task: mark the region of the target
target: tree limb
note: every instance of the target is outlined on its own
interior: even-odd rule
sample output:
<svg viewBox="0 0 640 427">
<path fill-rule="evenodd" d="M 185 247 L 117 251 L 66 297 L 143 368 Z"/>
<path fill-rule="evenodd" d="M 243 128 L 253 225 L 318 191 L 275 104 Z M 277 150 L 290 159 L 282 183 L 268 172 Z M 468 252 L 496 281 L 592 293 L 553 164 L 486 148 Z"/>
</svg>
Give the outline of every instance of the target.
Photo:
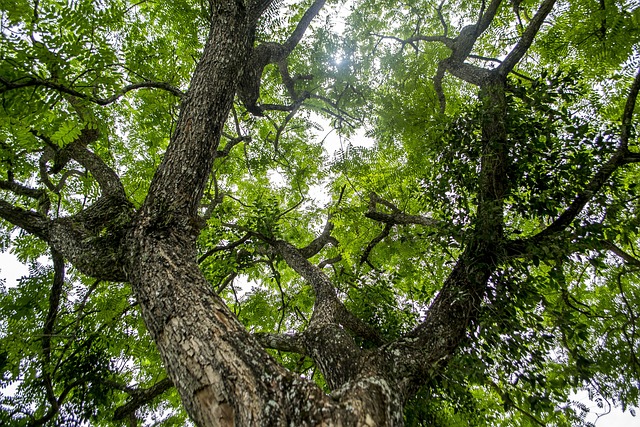
<svg viewBox="0 0 640 427">
<path fill-rule="evenodd" d="M 169 378 L 165 378 L 149 388 L 143 389 L 136 389 L 132 390 L 132 395 L 129 401 L 116 409 L 113 418 L 114 421 L 123 420 L 136 411 L 140 407 L 149 403 L 154 399 L 173 387 L 173 383 Z"/>
<path fill-rule="evenodd" d="M 612 252 L 626 262 L 626 263 L 635 267 L 640 267 L 640 260 L 631 255 L 620 248 L 616 245 L 608 241 L 604 240 L 600 242 L 600 243 L 604 249 L 606 249 Z"/>
<path fill-rule="evenodd" d="M 49 227 L 50 221 L 43 215 L 37 212 L 23 209 L 15 206 L 3 200 L 0 200 L 0 217 L 9 222 L 46 241 L 49 235 Z"/>
<path fill-rule="evenodd" d="M 607 162 L 598 170 L 587 184 L 581 193 L 576 196 L 573 201 L 558 218 L 557 218 L 546 228 L 530 238 L 516 240 L 509 243 L 506 249 L 508 256 L 526 256 L 530 250 L 552 240 L 556 236 L 563 232 L 582 211 L 587 204 L 602 188 L 609 180 L 615 171 L 620 167 L 628 163 L 629 151 L 627 147 L 628 139 L 628 130 L 630 126 L 634 108 L 640 87 L 640 69 L 639 69 L 631 86 L 623 114 L 623 124 L 621 138 L 618 148 Z"/>
<path fill-rule="evenodd" d="M 281 351 L 299 353 L 297 354 L 306 355 L 307 351 L 305 346 L 303 337 L 297 334 L 285 334 L 263 333 L 262 332 L 252 334 L 263 347 L 266 348 L 273 349 Z"/>
<path fill-rule="evenodd" d="M 287 40 L 282 44 L 271 42 L 261 43 L 252 50 L 251 56 L 248 62 L 245 66 L 242 74 L 239 80 L 238 92 L 238 96 L 248 111 L 255 115 L 259 116 L 263 115 L 263 107 L 256 105 L 260 95 L 260 90 L 261 80 L 264 68 L 269 64 L 276 64 L 286 60 L 289 55 L 298 44 L 313 19 L 320 11 L 324 5 L 326 0 L 315 0 L 313 4 L 307 10 Z M 294 105 L 299 99 L 294 99 Z"/>
<path fill-rule="evenodd" d="M 170 84 L 163 82 L 153 82 L 149 81 L 136 83 L 125 86 L 119 90 L 113 95 L 107 98 L 101 98 L 92 96 L 53 81 L 30 77 L 21 78 L 13 81 L 9 81 L 0 77 L 0 82 L 4 87 L 0 87 L 0 94 L 13 90 L 28 87 L 44 87 L 50 89 L 55 90 L 64 94 L 87 100 L 96 104 L 103 106 L 108 105 L 116 101 L 127 93 L 134 90 L 146 88 L 158 88 L 169 92 L 179 98 L 183 97 L 184 93 Z"/>
<path fill-rule="evenodd" d="M 530 22 L 529 25 L 516 45 L 502 62 L 495 70 L 495 72 L 502 76 L 506 76 L 519 62 L 529 49 L 541 26 L 555 4 L 555 0 L 544 0 L 540 7 Z"/>
<path fill-rule="evenodd" d="M 334 227 L 333 223 L 331 222 L 329 217 L 326 223 L 322 233 L 315 239 L 306 246 L 299 249 L 301 255 L 308 259 L 319 253 L 327 244 L 331 244 L 335 246 L 339 243 L 335 238 L 331 236 L 331 232 Z"/>
</svg>

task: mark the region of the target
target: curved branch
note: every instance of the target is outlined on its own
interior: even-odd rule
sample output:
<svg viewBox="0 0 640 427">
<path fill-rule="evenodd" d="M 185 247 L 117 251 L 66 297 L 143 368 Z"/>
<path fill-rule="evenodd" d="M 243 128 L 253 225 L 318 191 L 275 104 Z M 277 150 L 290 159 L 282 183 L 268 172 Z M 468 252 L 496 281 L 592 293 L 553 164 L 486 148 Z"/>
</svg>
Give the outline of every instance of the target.
<svg viewBox="0 0 640 427">
<path fill-rule="evenodd" d="M 305 32 L 313 19 L 320 11 L 324 5 L 326 0 L 315 0 L 313 4 L 307 10 L 288 39 L 282 44 L 271 42 L 261 43 L 252 50 L 250 58 L 245 67 L 239 80 L 238 91 L 238 96 L 248 111 L 257 116 L 262 116 L 264 107 L 256 105 L 260 95 L 260 90 L 261 80 L 264 68 L 269 64 L 279 64 L 280 69 L 282 69 L 282 64 L 301 40 Z M 295 98 L 294 104 L 301 101 Z M 283 74 L 283 80 L 287 79 Z"/>
<path fill-rule="evenodd" d="M 333 223 L 331 222 L 329 217 L 326 223 L 322 233 L 305 247 L 299 249 L 301 255 L 308 259 L 319 253 L 327 244 L 337 245 L 338 241 L 330 235 L 334 227 Z"/>
<path fill-rule="evenodd" d="M 340 324 L 354 333 L 377 344 L 382 343 L 382 339 L 376 330 L 359 319 L 346 309 L 336 295 L 336 291 L 331 281 L 321 269 L 307 260 L 296 247 L 285 241 L 279 240 L 269 242 L 291 268 L 303 277 L 313 288 L 315 295 L 314 311 L 310 323 L 310 327 L 320 327 L 327 324 L 336 323 Z"/>
<path fill-rule="evenodd" d="M 531 248 L 541 245 L 562 233 L 577 217 L 588 203 L 603 187 L 609 180 L 616 170 L 629 162 L 630 153 L 627 147 L 628 139 L 628 134 L 633 112 L 640 87 L 640 68 L 631 86 L 623 114 L 623 125 L 621 139 L 619 146 L 610 159 L 597 171 L 581 193 L 576 196 L 573 201 L 561 215 L 546 228 L 537 234 L 529 238 L 512 241 L 507 247 L 508 256 L 526 256 Z"/>
<path fill-rule="evenodd" d="M 112 96 L 105 98 L 95 97 L 84 93 L 56 82 L 30 77 L 9 81 L 0 77 L 0 82 L 4 87 L 0 88 L 0 94 L 17 89 L 29 87 L 44 87 L 50 89 L 55 90 L 64 94 L 87 100 L 96 104 L 103 106 L 108 105 L 116 101 L 130 91 L 146 88 L 155 88 L 164 90 L 171 93 L 181 99 L 185 94 L 177 88 L 165 82 L 155 82 L 149 81 L 136 83 L 125 86 L 119 90 Z"/>
<path fill-rule="evenodd" d="M 384 228 L 381 233 L 377 235 L 374 239 L 371 240 L 365 249 L 360 259 L 360 264 L 367 262 L 369 266 L 375 269 L 371 264 L 368 259 L 369 256 L 374 247 L 390 234 L 390 232 L 393 227 L 392 223 L 387 222 Z"/>
<path fill-rule="evenodd" d="M 127 391 L 133 395 L 128 402 L 116 409 L 113 418 L 114 421 L 123 420 L 136 411 L 140 407 L 149 403 L 154 399 L 173 387 L 173 383 L 169 378 L 165 378 L 154 385 L 146 389 L 135 389 Z"/>
</svg>

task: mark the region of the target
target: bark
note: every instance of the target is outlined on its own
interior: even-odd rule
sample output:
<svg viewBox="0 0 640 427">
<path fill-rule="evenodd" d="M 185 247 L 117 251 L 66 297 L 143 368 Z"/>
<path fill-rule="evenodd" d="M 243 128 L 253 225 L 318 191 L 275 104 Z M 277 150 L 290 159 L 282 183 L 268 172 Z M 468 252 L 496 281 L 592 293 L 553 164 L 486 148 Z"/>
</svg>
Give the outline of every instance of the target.
<svg viewBox="0 0 640 427">
<path fill-rule="evenodd" d="M 212 1 L 211 31 L 183 103 L 175 134 L 152 181 L 147 199 L 135 213 L 116 174 L 87 148 L 87 141 L 98 137 L 87 131 L 80 140 L 57 153 L 62 165 L 73 157 L 95 177 L 103 194 L 92 207 L 70 217 L 51 220 L 41 213 L 22 209 L 0 200 L 0 216 L 51 244 L 58 266 L 63 262 L 59 253 L 83 273 L 101 279 L 130 282 L 146 325 L 162 357 L 169 379 L 148 394 L 160 393 L 172 383 L 176 387 L 190 416 L 200 426 L 402 426 L 402 405 L 420 387 L 442 370 L 466 337 L 468 328 L 478 313 L 490 277 L 513 248 L 505 243 L 503 232 L 503 203 L 509 188 L 506 172 L 509 164 L 506 124 L 505 74 L 523 57 L 554 1 L 545 0 L 534 20 L 501 68 L 491 71 L 464 63 L 479 35 L 487 29 L 500 5 L 500 0 L 493 0 L 475 25 L 465 28 L 456 40 L 444 38 L 454 49 L 451 56 L 441 69 L 479 86 L 483 107 L 481 166 L 477 208 L 472 230 L 466 238 L 464 251 L 428 311 L 425 320 L 409 334 L 391 343 L 384 343 L 376 331 L 347 311 L 327 275 L 307 259 L 335 242 L 330 221 L 319 237 L 302 249 L 280 240 L 268 240 L 274 251 L 314 289 L 315 303 L 308 330 L 295 336 L 251 335 L 229 310 L 199 269 L 195 242 L 202 225 L 197 212 L 215 157 L 226 150 L 218 150 L 223 127 L 243 76 L 263 68 L 264 59 L 257 60 L 253 40 L 257 18 L 270 2 Z M 625 112 L 622 146 L 563 215 L 539 235 L 539 239 L 564 231 L 591 198 L 631 156 L 625 143 L 640 82 L 637 76 Z M 264 345 L 311 356 L 323 375 L 332 393 L 326 394 L 313 383 L 284 369 L 263 350 Z M 402 213 L 398 208 L 374 196 L 367 218 L 384 223 L 386 230 L 404 223 L 437 228 L 439 223 L 427 217 Z M 289 54 L 324 1 L 316 0 L 287 45 L 277 45 Z M 10 181 L 0 182 L 0 187 L 29 198 L 39 198 L 41 193 Z M 44 331 L 53 328 L 57 303 L 54 298 Z M 211 251 L 233 249 L 249 238 L 249 233 L 237 242 L 219 246 Z M 371 341 L 373 348 L 366 351 L 357 344 L 356 337 Z M 387 207 L 391 213 L 376 211 L 377 203 Z M 49 345 L 45 339 L 43 349 L 46 356 Z M 117 415 L 126 416 L 129 406 Z"/>
</svg>

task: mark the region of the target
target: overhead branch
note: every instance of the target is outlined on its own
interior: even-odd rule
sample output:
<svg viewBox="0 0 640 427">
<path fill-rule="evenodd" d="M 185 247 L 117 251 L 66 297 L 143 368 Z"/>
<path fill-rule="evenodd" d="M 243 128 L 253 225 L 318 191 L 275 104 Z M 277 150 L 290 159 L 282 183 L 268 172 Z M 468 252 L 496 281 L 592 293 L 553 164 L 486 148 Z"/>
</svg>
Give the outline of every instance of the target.
<svg viewBox="0 0 640 427">
<path fill-rule="evenodd" d="M 242 74 L 239 80 L 238 92 L 238 96 L 248 111 L 255 115 L 263 116 L 263 107 L 256 105 L 260 95 L 260 88 L 262 75 L 265 67 L 270 64 L 280 64 L 278 68 L 282 69 L 282 64 L 301 40 L 305 32 L 313 19 L 320 11 L 324 5 L 326 0 L 315 0 L 305 13 L 294 30 L 285 42 L 281 44 L 273 42 L 268 42 L 262 43 L 253 48 L 250 58 L 245 66 Z M 294 98 L 294 104 L 299 100 Z M 287 76 L 283 76 L 284 81 Z"/>
<path fill-rule="evenodd" d="M 315 239 L 306 246 L 299 249 L 301 255 L 308 259 L 319 253 L 327 244 L 331 244 L 335 246 L 339 243 L 334 237 L 330 235 L 334 227 L 333 223 L 331 222 L 329 217 L 326 223 L 322 233 Z"/>
<path fill-rule="evenodd" d="M 627 148 L 632 127 L 632 121 L 638 95 L 640 88 L 640 67 L 636 73 L 634 80 L 630 88 L 625 105 L 622 117 L 621 142 L 623 147 Z"/>
<path fill-rule="evenodd" d="M 451 49 L 455 46 L 455 39 L 450 38 L 445 35 L 439 36 L 429 36 L 419 35 L 411 37 L 404 39 L 394 36 L 387 35 L 375 33 L 370 33 L 370 35 L 378 37 L 381 41 L 387 39 L 396 41 L 400 43 L 403 49 L 406 45 L 410 45 L 416 52 L 420 50 L 418 47 L 417 42 L 421 41 L 428 42 L 439 42 L 443 44 L 447 47 Z"/>
<path fill-rule="evenodd" d="M 5 220 L 46 241 L 49 234 L 49 228 L 50 220 L 43 215 L 37 212 L 23 209 L 15 206 L 3 200 L 0 200 L 0 218 Z"/>
<path fill-rule="evenodd" d="M 305 258 L 296 247 L 287 242 L 279 240 L 269 242 L 272 246 L 284 259 L 287 264 L 310 284 L 314 291 L 316 299 L 310 325 L 318 327 L 324 324 L 337 323 L 359 336 L 378 344 L 383 341 L 376 330 L 359 319 L 346 309 L 336 295 L 336 291 L 331 281 L 323 271 Z"/>
<path fill-rule="evenodd" d="M 635 267 L 640 267 L 640 260 L 628 253 L 623 250 L 616 245 L 611 242 L 607 241 L 601 241 L 600 243 L 603 248 L 608 250 L 612 252 L 626 262 L 626 263 Z"/>
<path fill-rule="evenodd" d="M 107 165 L 98 155 L 86 148 L 89 142 L 96 139 L 97 131 L 84 129 L 78 139 L 67 146 L 62 150 L 67 150 L 69 155 L 89 171 L 97 181 L 103 196 L 109 196 L 126 200 L 126 195 L 123 184 L 114 170 Z"/>
<path fill-rule="evenodd" d="M 143 389 L 131 389 L 127 392 L 131 393 L 131 398 L 123 405 L 117 408 L 114 413 L 113 420 L 116 421 L 122 420 L 126 418 L 131 414 L 141 407 L 149 403 L 154 399 L 173 387 L 173 383 L 169 378 L 165 378 L 149 388 Z"/>
<path fill-rule="evenodd" d="M 338 256 L 328 259 L 322 261 L 318 264 L 318 268 L 322 269 L 328 265 L 331 265 L 341 261 L 343 256 L 339 255 Z"/>
<path fill-rule="evenodd" d="M 238 240 L 228 244 L 222 245 L 218 245 L 210 249 L 198 258 L 197 262 L 200 264 L 213 254 L 221 251 L 230 250 L 235 248 L 241 245 L 247 241 L 252 235 L 248 233 Z"/>
<path fill-rule="evenodd" d="M 360 259 L 360 264 L 367 262 L 370 267 L 374 268 L 374 266 L 369 262 L 368 258 L 370 254 L 374 247 L 390 234 L 390 232 L 393 227 L 393 223 L 386 223 L 384 228 L 381 233 L 377 235 L 374 239 L 371 240 L 363 252 Z"/>
<path fill-rule="evenodd" d="M 533 41 L 544 21 L 555 5 L 556 0 L 544 0 L 540 7 L 531 20 L 527 28 L 519 40 L 516 45 L 502 62 L 494 71 L 500 75 L 506 76 L 518 63 L 530 48 Z"/>
<path fill-rule="evenodd" d="M 44 190 L 31 188 L 32 187 L 25 186 L 14 181 L 6 181 L 0 180 L 0 189 L 10 191 L 17 195 L 25 196 L 30 198 L 37 199 L 42 197 L 47 194 Z"/>
<path fill-rule="evenodd" d="M 60 302 L 64 285 L 65 269 L 64 260 L 61 254 L 54 249 L 51 249 L 51 253 L 54 270 L 54 275 L 49 297 L 49 305 L 43 328 L 42 337 L 42 349 L 43 355 L 42 378 L 44 383 L 47 399 L 53 409 L 59 407 L 57 399 L 55 395 L 51 374 L 51 339 L 54 334 L 54 329 L 59 311 Z"/>
<path fill-rule="evenodd" d="M 285 334 L 263 333 L 253 333 L 254 338 L 265 348 L 288 352 L 294 352 L 302 355 L 306 355 L 307 351 L 305 346 L 303 336 L 296 334 Z"/>
<path fill-rule="evenodd" d="M 298 23 L 294 31 L 283 45 L 285 55 L 289 55 L 301 40 L 309 25 L 325 4 L 325 0 L 315 0 L 312 4 L 306 11 Z"/>
<path fill-rule="evenodd" d="M 562 214 L 547 227 L 537 234 L 529 238 L 512 241 L 507 247 L 507 253 L 511 256 L 527 255 L 529 248 L 534 248 L 560 234 L 575 220 L 585 207 L 609 180 L 616 170 L 627 163 L 630 154 L 627 145 L 628 132 L 624 130 L 630 125 L 635 104 L 640 88 L 640 69 L 631 86 L 623 114 L 623 123 L 628 123 L 628 125 L 623 125 L 621 139 L 618 148 L 605 164 L 597 171 L 581 192 L 565 210 Z"/>
<path fill-rule="evenodd" d="M 87 100 L 93 103 L 103 106 L 108 105 L 116 101 L 130 91 L 146 88 L 155 88 L 164 90 L 171 93 L 180 99 L 185 94 L 177 88 L 165 82 L 156 82 L 148 81 L 131 84 L 123 87 L 110 97 L 104 98 L 96 97 L 53 81 L 30 77 L 21 78 L 13 81 L 9 81 L 0 77 L 0 94 L 13 90 L 29 87 L 44 87 L 68 95 L 78 98 Z"/>
<path fill-rule="evenodd" d="M 23 185 L 12 180 L 6 181 L 0 180 L 0 190 L 6 190 L 18 195 L 28 197 L 37 200 L 38 210 L 42 214 L 46 215 L 50 207 L 50 200 L 46 191 L 41 189 L 36 189 Z"/>
<path fill-rule="evenodd" d="M 470 64 L 466 63 L 466 59 L 470 57 L 474 46 L 477 40 L 489 26 L 494 18 L 498 10 L 502 0 L 492 0 L 486 10 L 484 10 L 484 1 L 479 18 L 476 24 L 466 26 L 461 30 L 459 34 L 448 46 L 452 51 L 451 55 L 439 63 L 436 73 L 433 79 L 434 83 L 434 88 L 436 92 L 440 106 L 440 111 L 444 113 L 446 106 L 446 99 L 442 84 L 444 77 L 447 72 L 462 80 L 477 86 L 481 86 L 485 84 L 490 77 L 490 70 Z M 438 11 L 441 20 L 443 21 L 440 11 Z"/>
<path fill-rule="evenodd" d="M 365 214 L 366 217 L 386 224 L 396 225 L 408 225 L 412 224 L 417 225 L 421 225 L 429 227 L 440 226 L 443 222 L 422 216 L 403 213 L 400 209 L 390 202 L 383 199 L 372 191 L 369 196 L 370 200 L 369 201 L 368 210 Z M 385 213 L 377 210 L 377 205 L 381 205 L 390 209 L 393 213 Z"/>
<path fill-rule="evenodd" d="M 220 158 L 228 156 L 233 148 L 237 145 L 242 142 L 251 142 L 251 135 L 243 135 L 236 137 L 232 137 L 224 135 L 228 140 L 223 149 L 216 151 L 216 158 Z"/>
</svg>

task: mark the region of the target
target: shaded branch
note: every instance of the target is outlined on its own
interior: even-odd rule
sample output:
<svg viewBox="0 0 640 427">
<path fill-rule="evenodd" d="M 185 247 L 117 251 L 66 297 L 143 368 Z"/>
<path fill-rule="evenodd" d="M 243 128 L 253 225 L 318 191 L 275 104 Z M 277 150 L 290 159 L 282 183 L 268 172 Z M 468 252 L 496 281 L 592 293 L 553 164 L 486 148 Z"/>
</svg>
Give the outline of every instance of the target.
<svg viewBox="0 0 640 427">
<path fill-rule="evenodd" d="M 132 397 L 129 401 L 115 410 L 113 419 L 116 421 L 123 420 L 142 406 L 148 404 L 154 399 L 173 387 L 173 383 L 169 378 L 165 378 L 154 385 L 146 389 L 139 389 L 131 390 Z"/>
<path fill-rule="evenodd" d="M 46 241 L 49 235 L 49 227 L 50 221 L 43 215 L 37 212 L 23 209 L 15 206 L 3 200 L 0 200 L 0 218 L 5 220 Z"/>
<path fill-rule="evenodd" d="M 635 267 L 640 267 L 640 260 L 629 254 L 614 244 L 608 241 L 601 241 L 600 243 L 603 248 L 608 250 L 612 252 L 623 260 L 627 263 Z"/>
<path fill-rule="evenodd" d="M 303 337 L 297 334 L 285 334 L 263 333 L 252 333 L 253 337 L 265 348 L 288 352 L 294 352 L 302 355 L 306 355 L 307 351 L 305 346 Z"/>
<path fill-rule="evenodd" d="M 623 147 L 627 148 L 632 126 L 632 121 L 638 94 L 640 90 L 640 67 L 636 73 L 634 80 L 630 88 L 625 105 L 622 117 L 621 142 Z"/>
<path fill-rule="evenodd" d="M 315 239 L 306 246 L 299 249 L 301 255 L 308 259 L 319 253 L 327 244 L 331 244 L 337 246 L 338 242 L 335 238 L 331 236 L 331 232 L 334 227 L 329 218 L 326 223 L 322 233 Z"/>
<path fill-rule="evenodd" d="M 382 232 L 369 242 L 362 255 L 360 259 L 360 264 L 367 262 L 371 267 L 375 269 L 368 260 L 370 253 L 376 245 L 389 235 L 391 230 L 393 227 L 393 223 L 386 223 L 384 228 Z"/>
<path fill-rule="evenodd" d="M 59 403 L 55 395 L 51 374 L 51 338 L 54 333 L 54 329 L 59 310 L 60 302 L 64 283 L 65 271 L 64 259 L 61 254 L 54 249 L 51 249 L 51 253 L 54 270 L 54 276 L 49 296 L 49 305 L 43 328 L 42 343 L 43 358 L 42 377 L 45 387 L 46 396 L 52 408 L 59 409 Z"/>
<path fill-rule="evenodd" d="M 500 75 L 505 76 L 513 69 L 526 53 L 531 46 L 535 37 L 538 33 L 541 26 L 555 4 L 555 0 L 544 0 L 540 7 L 529 23 L 529 25 L 516 45 L 511 51 L 500 65 L 496 68 L 496 72 Z"/>
<path fill-rule="evenodd" d="M 396 225 L 408 225 L 412 224 L 417 225 L 421 225 L 429 227 L 440 226 L 443 222 L 422 216 L 407 214 L 400 211 L 400 209 L 391 203 L 383 199 L 374 193 L 370 193 L 370 199 L 367 212 L 365 213 L 365 217 L 387 224 Z M 391 214 L 378 211 L 377 209 L 377 205 L 382 205 L 390 209 L 392 212 Z"/>
<path fill-rule="evenodd" d="M 282 44 L 271 42 L 261 43 L 252 50 L 250 59 L 245 66 L 239 81 L 237 93 L 245 108 L 254 115 L 262 116 L 264 107 L 256 105 L 260 95 L 260 88 L 262 75 L 265 67 L 269 64 L 280 64 L 279 67 L 282 71 L 282 64 L 300 41 L 311 22 L 325 4 L 325 0 L 315 0 L 313 4 L 307 10 L 288 39 Z M 288 79 L 284 75 L 283 81 Z M 295 99 L 294 104 L 300 100 Z"/>
<path fill-rule="evenodd" d="M 90 143 L 97 140 L 98 132 L 93 130 L 84 129 L 78 139 L 63 149 L 68 151 L 69 155 L 89 171 L 97 181 L 103 196 L 109 196 L 123 199 L 127 199 L 124 187 L 117 174 L 97 155 L 85 147 Z"/>
<path fill-rule="evenodd" d="M 247 135 L 235 137 L 231 137 L 226 135 L 224 135 L 228 140 L 228 141 L 222 150 L 216 150 L 216 158 L 219 158 L 228 156 L 231 150 L 234 147 L 241 142 L 251 142 L 251 136 Z"/>
<path fill-rule="evenodd" d="M 0 82 L 4 87 L 0 88 L 0 94 L 13 90 L 29 87 L 44 87 L 50 89 L 55 90 L 64 94 L 87 100 L 96 104 L 103 106 L 108 105 L 116 101 L 130 91 L 146 88 L 155 88 L 167 91 L 179 98 L 183 97 L 184 93 L 177 88 L 165 82 L 153 82 L 149 81 L 136 83 L 125 86 L 111 96 L 106 98 L 95 97 L 58 83 L 52 81 L 29 77 L 11 81 L 9 81 L 0 77 Z"/>
<path fill-rule="evenodd" d="M 200 264 L 205 260 L 212 255 L 217 252 L 233 249 L 239 246 L 247 241 L 251 236 L 251 234 L 247 233 L 240 239 L 234 242 L 224 245 L 218 245 L 210 249 L 198 258 L 197 262 Z"/>
<path fill-rule="evenodd" d="M 322 269 L 328 265 L 331 265 L 341 261 L 343 256 L 339 255 L 338 256 L 328 259 L 322 261 L 318 264 L 318 268 Z"/>
<path fill-rule="evenodd" d="M 630 153 L 627 147 L 628 137 L 628 128 L 631 122 L 633 111 L 640 87 L 640 69 L 631 86 L 623 114 L 623 125 L 621 139 L 619 146 L 612 156 L 595 174 L 585 187 L 581 193 L 576 196 L 571 204 L 566 208 L 564 212 L 545 229 L 530 238 L 513 241 L 507 246 L 507 255 L 512 256 L 526 256 L 529 250 L 550 241 L 564 231 L 577 217 L 584 208 L 609 180 L 615 171 L 620 167 L 630 162 L 629 159 Z"/>
</svg>

